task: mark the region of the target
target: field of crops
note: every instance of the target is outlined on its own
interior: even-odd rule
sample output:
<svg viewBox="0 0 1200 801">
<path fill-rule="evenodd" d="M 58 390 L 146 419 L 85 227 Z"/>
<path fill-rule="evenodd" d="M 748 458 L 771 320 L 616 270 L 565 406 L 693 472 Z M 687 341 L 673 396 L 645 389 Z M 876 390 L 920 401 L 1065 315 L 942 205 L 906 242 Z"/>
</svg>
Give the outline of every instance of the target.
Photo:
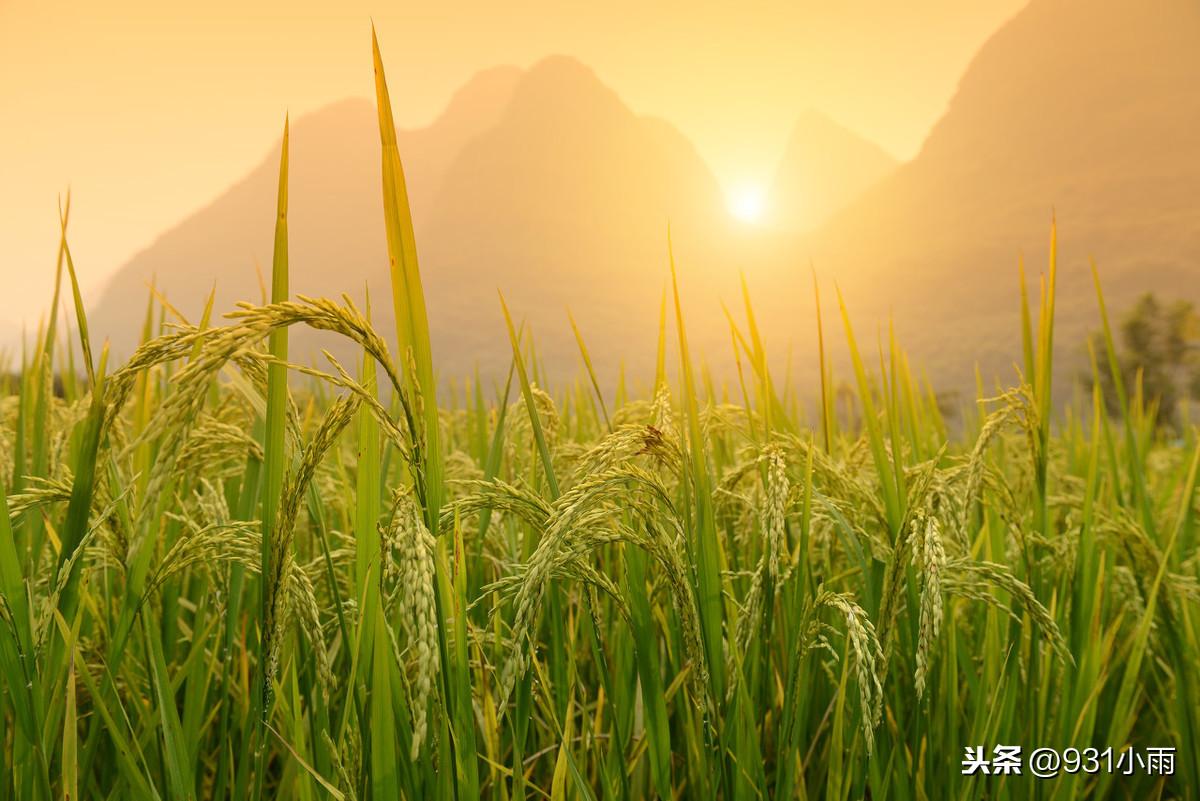
<svg viewBox="0 0 1200 801">
<path fill-rule="evenodd" d="M 47 325 L 6 385 L 0 415 L 0 743 L 0 799 L 569 799 L 706 798 L 953 799 L 1194 798 L 1200 774 L 1196 669 L 1200 656 L 1195 493 L 1200 446 L 1194 430 L 1164 434 L 1138 387 L 1123 385 L 1110 335 L 1094 353 L 1093 370 L 1112 372 L 1120 415 L 1110 416 L 1096 392 L 1064 409 L 1052 405 L 1055 264 L 1024 311 L 1023 383 L 971 406 L 949 431 L 932 388 L 917 380 L 897 342 L 860 350 L 841 304 L 827 303 L 822 339 L 845 338 L 853 358 L 853 410 L 836 403 L 822 344 L 820 386 L 795 388 L 772 378 L 749 298 L 732 336 L 741 378 L 722 391 L 689 350 L 678 292 L 664 301 L 653 390 L 603 395 L 580 335 L 580 381 L 545 392 L 531 341 L 505 307 L 514 358 L 498 387 L 438 374 L 433 358 L 404 183 L 381 62 L 376 51 L 384 201 L 398 342 L 376 334 L 366 302 L 288 297 L 287 138 L 285 131 L 270 303 L 184 322 L 152 297 L 140 350 L 118 367 L 89 336 L 64 224 L 58 290 Z M 1174 748 L 1173 770 L 1064 769 L 1057 779 L 963 773 L 966 748 L 1059 748 Z M 288 362 L 291 327 L 311 326 L 358 343 L 362 361 L 313 369 Z M 1109 331 L 1101 296 L 1096 324 Z"/>
</svg>

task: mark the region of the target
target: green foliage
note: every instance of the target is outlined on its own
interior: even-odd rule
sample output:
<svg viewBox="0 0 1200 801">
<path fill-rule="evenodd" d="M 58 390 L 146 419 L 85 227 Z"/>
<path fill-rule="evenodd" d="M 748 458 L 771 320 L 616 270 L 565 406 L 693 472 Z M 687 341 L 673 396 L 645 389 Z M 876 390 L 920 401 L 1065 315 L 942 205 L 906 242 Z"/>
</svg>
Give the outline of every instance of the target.
<svg viewBox="0 0 1200 801">
<path fill-rule="evenodd" d="M 1156 418 L 1160 424 L 1178 424 L 1179 408 L 1183 401 L 1200 399 L 1200 318 L 1191 302 L 1178 300 L 1166 305 L 1152 293 L 1145 293 L 1127 312 L 1120 324 L 1121 346 L 1117 359 L 1120 373 L 1127 388 L 1141 386 L 1142 396 L 1148 404 L 1153 404 Z M 1100 385 L 1109 411 L 1115 413 L 1120 409 L 1111 373 L 1101 373 Z"/>
</svg>

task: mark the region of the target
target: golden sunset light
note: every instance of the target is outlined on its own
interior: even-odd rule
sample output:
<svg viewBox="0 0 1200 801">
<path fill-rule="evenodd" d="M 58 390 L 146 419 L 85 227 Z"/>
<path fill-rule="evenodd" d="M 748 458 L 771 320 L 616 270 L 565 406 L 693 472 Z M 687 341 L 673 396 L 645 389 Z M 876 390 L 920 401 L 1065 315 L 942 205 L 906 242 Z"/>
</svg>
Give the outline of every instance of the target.
<svg viewBox="0 0 1200 801">
<path fill-rule="evenodd" d="M 1200 5 L 1196 0 L 882 0 L 409 2 L 284 0 L 0 0 L 0 801 L 791 801 L 1169 801 L 1200 798 Z"/>
<path fill-rule="evenodd" d="M 747 184 L 739 186 L 728 194 L 728 208 L 731 214 L 740 221 L 748 223 L 757 223 L 762 221 L 766 207 L 765 190 L 760 186 Z"/>
</svg>

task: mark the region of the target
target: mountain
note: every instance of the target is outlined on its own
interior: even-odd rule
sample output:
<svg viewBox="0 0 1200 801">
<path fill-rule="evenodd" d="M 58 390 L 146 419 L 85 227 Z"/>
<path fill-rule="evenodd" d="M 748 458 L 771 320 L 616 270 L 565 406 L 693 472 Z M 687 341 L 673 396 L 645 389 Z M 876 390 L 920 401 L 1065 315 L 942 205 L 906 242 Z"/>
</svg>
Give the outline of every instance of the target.
<svg viewBox="0 0 1200 801">
<path fill-rule="evenodd" d="M 378 292 L 386 292 L 386 246 L 381 208 L 380 149 L 375 104 L 364 99 L 347 99 L 298 118 L 290 125 L 289 214 L 291 293 L 336 297 L 347 291 L 361 301 L 363 285 L 369 280 Z M 277 143 L 261 163 L 217 198 L 170 229 L 118 270 L 89 314 L 91 329 L 112 337 L 115 353 L 129 355 L 136 341 L 149 284 L 152 280 L 161 293 L 194 322 L 209 292 L 215 285 L 217 312 L 229 310 L 236 301 L 261 299 L 260 276 L 269 284 L 279 160 Z M 521 73 L 511 66 L 480 72 L 454 95 L 444 112 L 427 127 L 397 134 L 405 156 L 406 178 L 418 226 L 445 173 L 466 142 L 494 123 L 510 98 Z"/>
<path fill-rule="evenodd" d="M 602 374 L 611 378 L 621 357 L 640 372 L 653 363 L 659 303 L 667 276 L 667 233 L 669 225 L 694 349 L 705 355 L 717 378 L 727 374 L 730 336 L 718 298 L 738 308 L 737 273 L 744 270 L 768 350 L 778 358 L 795 350 L 793 375 L 803 396 L 816 372 L 811 264 L 830 302 L 835 281 L 867 347 L 892 319 L 900 341 L 937 386 L 973 389 L 976 364 L 987 380 L 1011 381 L 1019 353 L 1018 262 L 1023 256 L 1034 302 L 1047 260 L 1051 215 L 1058 217 L 1059 269 L 1056 340 L 1063 356 L 1077 355 L 1085 334 L 1098 324 L 1088 258 L 1094 256 L 1114 315 L 1148 289 L 1169 297 L 1200 298 L 1200 37 L 1200 6 L 1192 0 L 1033 0 L 983 44 L 915 159 L 892 169 L 885 153 L 815 113 L 800 116 L 771 199 L 788 224 L 756 227 L 730 224 L 718 185 L 687 139 L 662 120 L 635 114 L 585 66 L 568 57 L 550 57 L 524 70 L 505 68 L 482 73 L 461 90 L 434 124 L 401 135 L 437 363 L 445 378 L 463 376 L 476 364 L 502 377 L 509 351 L 496 289 L 535 333 L 539 358 L 554 377 L 569 377 L 579 365 L 565 311 L 572 311 Z M 367 101 L 346 101 L 298 119 L 292 127 L 291 226 L 292 292 L 331 296 L 371 287 L 377 324 L 390 331 L 391 311 L 380 203 L 378 138 L 374 110 Z M 162 236 L 119 272 L 90 316 L 93 332 L 113 334 L 117 354 L 130 352 L 151 275 L 170 300 L 194 316 L 215 279 L 219 310 L 259 295 L 254 263 L 269 266 L 278 150 L 227 192 Z M 296 331 L 296 358 L 312 353 L 302 332 Z"/>
<path fill-rule="evenodd" d="M 805 231 L 816 228 L 894 170 L 899 163 L 879 146 L 842 126 L 821 112 L 809 109 L 797 120 L 776 172 L 766 205 L 770 212 L 770 224 L 782 229 Z"/>
<path fill-rule="evenodd" d="M 562 56 L 544 60 L 526 72 L 497 124 L 470 142 L 451 166 L 434 201 L 422 244 L 423 276 L 435 332 L 435 354 L 450 374 L 471 368 L 473 363 L 506 366 L 509 352 L 496 289 L 502 290 L 514 316 L 526 320 L 536 334 L 540 357 L 553 368 L 575 369 L 579 356 L 565 316 L 569 307 L 587 337 L 603 344 L 591 347 L 600 370 L 616 369 L 618 358 L 641 355 L 651 360 L 660 294 L 667 274 L 667 230 L 670 223 L 691 288 L 708 287 L 705 268 L 714 269 L 717 232 L 729 227 L 719 186 L 689 141 L 662 120 L 636 115 L 583 64 Z"/>
<path fill-rule="evenodd" d="M 969 386 L 977 361 L 986 375 L 1010 380 L 1019 349 L 1018 259 L 1023 253 L 1034 304 L 1038 294 L 1037 273 L 1046 269 L 1052 215 L 1057 215 L 1059 274 L 1056 341 L 1067 353 L 1098 323 L 1088 261 L 1094 255 L 1110 308 L 1120 310 L 1144 290 L 1196 300 L 1200 290 L 1200 93 L 1200 6 L 1191 0 L 1033 0 L 985 43 L 968 67 L 949 106 L 916 156 L 794 247 L 799 255 L 812 258 L 820 274 L 837 280 L 856 317 L 877 322 L 891 315 L 900 337 L 938 380 Z M 775 278 L 786 285 L 785 269 Z"/>
<path fill-rule="evenodd" d="M 708 286 L 718 252 L 716 229 L 727 227 L 720 188 L 690 143 L 665 121 L 633 114 L 588 68 L 570 58 L 555 55 L 523 71 L 509 68 L 483 72 L 457 93 L 444 114 L 427 128 L 402 133 L 400 145 L 412 206 L 436 361 L 446 377 L 464 376 L 478 362 L 491 374 L 505 370 L 510 353 L 496 289 L 503 289 L 515 317 L 525 320 L 538 335 L 539 358 L 560 375 L 574 371 L 579 359 L 565 313 L 570 307 L 604 369 L 616 369 L 617 358 L 637 346 L 651 365 L 660 297 L 667 272 L 667 225 L 681 243 L 675 248 L 689 289 Z M 373 105 L 350 99 L 295 120 L 291 130 L 289 234 L 292 294 L 362 297 L 364 284 L 370 284 L 377 326 L 391 331 L 391 307 L 380 193 L 378 132 Z M 91 313 L 92 329 L 112 335 L 118 352 L 130 351 L 151 276 L 167 298 L 195 316 L 214 281 L 218 288 L 217 309 L 229 309 L 235 300 L 260 298 L 254 263 L 269 271 L 278 161 L 278 147 L 258 167 L 212 203 L 167 232 L 118 272 Z M 306 333 L 294 329 L 293 357 L 312 356 Z"/>
</svg>

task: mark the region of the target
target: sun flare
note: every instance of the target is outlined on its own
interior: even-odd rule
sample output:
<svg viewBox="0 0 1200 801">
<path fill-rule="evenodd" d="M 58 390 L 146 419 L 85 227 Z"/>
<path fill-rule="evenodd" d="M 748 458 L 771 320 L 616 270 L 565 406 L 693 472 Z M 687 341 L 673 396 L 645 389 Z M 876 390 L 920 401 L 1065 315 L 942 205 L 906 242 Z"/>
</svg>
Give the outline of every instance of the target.
<svg viewBox="0 0 1200 801">
<path fill-rule="evenodd" d="M 761 222 L 764 215 L 766 205 L 765 191 L 758 185 L 741 185 L 730 192 L 727 198 L 728 210 L 735 218 L 743 222 L 753 224 Z"/>
</svg>

